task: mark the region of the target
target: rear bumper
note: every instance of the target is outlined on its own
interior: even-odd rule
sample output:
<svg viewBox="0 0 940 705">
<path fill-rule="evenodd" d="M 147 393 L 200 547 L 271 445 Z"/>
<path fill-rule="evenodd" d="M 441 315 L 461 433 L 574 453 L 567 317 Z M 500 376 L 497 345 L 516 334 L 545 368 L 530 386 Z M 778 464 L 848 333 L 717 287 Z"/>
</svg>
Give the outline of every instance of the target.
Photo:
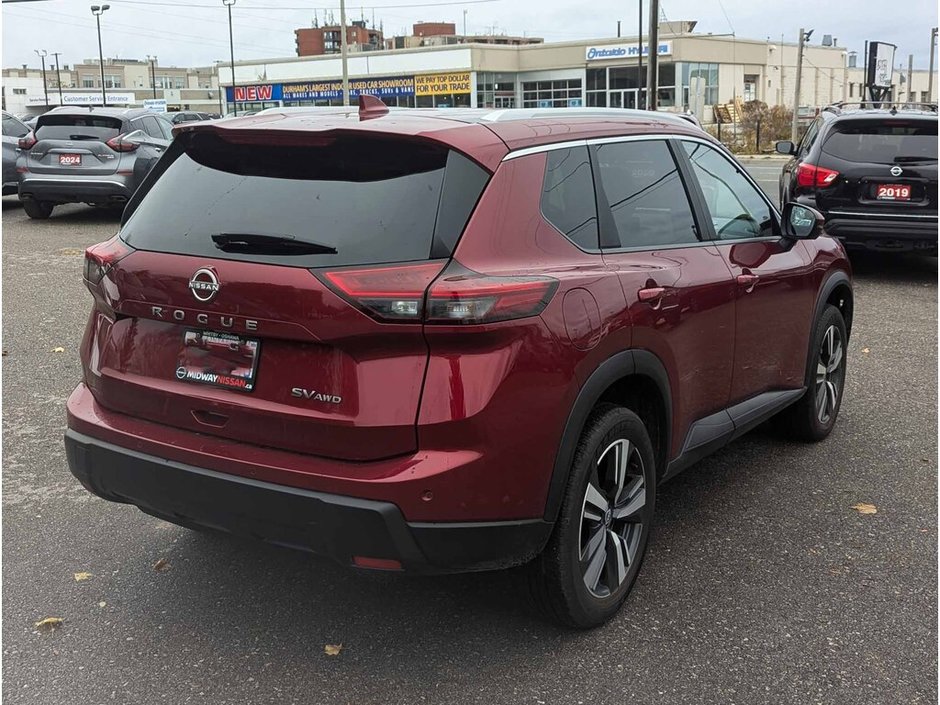
<svg viewBox="0 0 940 705">
<path fill-rule="evenodd" d="M 118 177 L 75 177 L 69 178 L 25 175 L 19 180 L 18 193 L 21 200 L 49 201 L 59 203 L 83 202 L 100 203 L 117 203 L 126 202 L 132 194 L 132 189 Z"/>
<path fill-rule="evenodd" d="M 827 234 L 839 239 L 848 247 L 887 251 L 936 251 L 938 244 L 938 222 L 936 216 L 925 218 L 898 218 L 850 216 L 832 213 L 827 215 L 825 227 Z"/>
<path fill-rule="evenodd" d="M 119 445 L 90 434 L 96 429 L 78 421 L 76 396 L 89 393 L 81 386 L 69 401 L 69 428 L 64 439 L 70 470 L 89 491 L 107 500 L 132 504 L 147 513 L 184 526 L 206 527 L 316 553 L 353 566 L 353 556 L 399 561 L 404 570 L 419 573 L 442 573 L 497 569 L 525 563 L 540 552 L 550 536 L 552 525 L 540 519 L 467 522 L 408 522 L 395 502 L 289 486 L 255 479 L 271 469 L 259 463 L 248 475 L 231 474 L 135 449 L 141 438 Z"/>
</svg>

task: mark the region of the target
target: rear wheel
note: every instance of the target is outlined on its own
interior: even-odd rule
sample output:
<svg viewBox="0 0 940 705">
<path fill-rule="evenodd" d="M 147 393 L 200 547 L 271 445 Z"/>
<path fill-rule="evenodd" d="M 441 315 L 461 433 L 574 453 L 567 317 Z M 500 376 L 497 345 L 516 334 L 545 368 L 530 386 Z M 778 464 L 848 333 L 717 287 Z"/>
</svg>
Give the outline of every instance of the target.
<svg viewBox="0 0 940 705">
<path fill-rule="evenodd" d="M 592 414 L 580 439 L 557 523 L 546 549 L 529 567 L 530 588 L 536 603 L 553 619 L 571 627 L 588 628 L 603 624 L 617 612 L 629 593 L 639 572 L 650 535 L 655 498 L 655 467 L 652 445 L 641 419 L 628 409 L 603 403 Z"/>
<path fill-rule="evenodd" d="M 23 202 L 23 208 L 28 217 L 32 219 L 48 219 L 53 211 L 54 204 L 50 202 L 44 201 L 27 200 Z"/>
<path fill-rule="evenodd" d="M 796 439 L 811 442 L 820 441 L 827 437 L 834 426 L 841 406 L 846 376 L 846 354 L 847 334 L 844 320 L 839 308 L 827 304 L 814 329 L 813 346 L 808 366 L 806 382 L 807 391 L 799 401 L 784 412 L 790 435 Z"/>
</svg>

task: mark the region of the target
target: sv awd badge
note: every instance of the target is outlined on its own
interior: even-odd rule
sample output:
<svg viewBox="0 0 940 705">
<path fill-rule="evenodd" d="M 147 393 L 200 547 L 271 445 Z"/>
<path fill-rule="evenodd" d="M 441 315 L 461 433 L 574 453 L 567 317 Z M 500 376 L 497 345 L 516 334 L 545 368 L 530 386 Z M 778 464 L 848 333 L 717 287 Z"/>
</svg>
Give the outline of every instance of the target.
<svg viewBox="0 0 940 705">
<path fill-rule="evenodd" d="M 337 395 L 323 394 L 315 390 L 310 390 L 297 387 L 291 388 L 291 396 L 307 400 L 338 404 L 342 402 L 342 397 Z"/>
</svg>

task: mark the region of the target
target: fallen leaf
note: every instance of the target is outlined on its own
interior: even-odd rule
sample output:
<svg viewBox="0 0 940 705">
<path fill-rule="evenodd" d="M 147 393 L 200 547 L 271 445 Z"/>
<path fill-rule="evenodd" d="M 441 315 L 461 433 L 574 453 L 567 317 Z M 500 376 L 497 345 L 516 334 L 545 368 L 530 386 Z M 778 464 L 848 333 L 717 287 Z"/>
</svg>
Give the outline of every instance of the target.
<svg viewBox="0 0 940 705">
<path fill-rule="evenodd" d="M 157 572 L 164 572 L 170 569 L 171 565 L 166 558 L 160 558 L 153 566 L 153 570 Z"/>
<path fill-rule="evenodd" d="M 100 601 L 98 604 L 99 608 L 103 608 L 105 607 L 107 603 L 104 601 Z"/>
<path fill-rule="evenodd" d="M 863 348 L 861 352 L 864 354 L 868 354 L 870 353 L 870 349 L 866 347 L 867 348 Z"/>
<path fill-rule="evenodd" d="M 5 357 L 9 355 L 9 351 L 5 349 L 3 349 L 2 352 L 2 356 Z"/>
<path fill-rule="evenodd" d="M 84 255 L 85 250 L 78 248 L 62 248 L 58 250 L 58 254 L 63 255 L 73 256 Z"/>
<path fill-rule="evenodd" d="M 873 514 L 877 513 L 877 509 L 875 505 L 868 503 L 858 503 L 850 507 L 856 510 L 861 514 Z"/>
<path fill-rule="evenodd" d="M 52 349 L 53 354 L 54 353 L 62 353 L 65 351 L 64 347 L 59 346 L 61 347 L 56 347 Z"/>
<path fill-rule="evenodd" d="M 93 577 L 91 573 L 87 572 L 75 572 L 74 575 L 74 580 L 77 582 L 85 581 Z"/>
<path fill-rule="evenodd" d="M 343 648 L 342 644 L 335 645 L 329 644 L 324 645 L 324 651 L 326 655 L 331 656 L 338 656 Z"/>
<path fill-rule="evenodd" d="M 59 617 L 47 617 L 35 623 L 35 627 L 42 631 L 52 631 L 59 627 L 64 620 Z"/>
</svg>

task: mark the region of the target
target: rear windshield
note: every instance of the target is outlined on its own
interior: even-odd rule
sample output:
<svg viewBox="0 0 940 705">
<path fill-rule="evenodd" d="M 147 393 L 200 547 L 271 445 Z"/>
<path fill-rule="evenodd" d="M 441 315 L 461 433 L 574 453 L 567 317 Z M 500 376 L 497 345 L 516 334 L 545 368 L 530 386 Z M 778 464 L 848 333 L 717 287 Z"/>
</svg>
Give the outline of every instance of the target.
<svg viewBox="0 0 940 705">
<path fill-rule="evenodd" d="M 357 137 L 322 138 L 318 146 L 254 144 L 231 144 L 212 134 L 187 135 L 167 156 L 171 161 L 127 219 L 120 237 L 137 249 L 215 258 L 244 260 L 292 266 L 314 267 L 423 260 L 449 256 L 488 178 L 488 173 L 462 155 L 431 143 Z M 285 248 L 284 243 L 303 246 Z"/>
<path fill-rule="evenodd" d="M 850 162 L 883 163 L 892 164 L 898 162 L 938 161 L 937 120 L 924 120 L 913 122 L 876 122 L 844 123 L 839 125 L 822 146 L 822 151 L 827 154 Z"/>
<path fill-rule="evenodd" d="M 120 119 L 106 116 L 84 115 L 60 115 L 52 114 L 41 116 L 37 122 L 36 138 L 40 140 L 49 139 L 72 140 L 93 140 L 106 141 L 119 135 L 122 124 Z"/>
</svg>

